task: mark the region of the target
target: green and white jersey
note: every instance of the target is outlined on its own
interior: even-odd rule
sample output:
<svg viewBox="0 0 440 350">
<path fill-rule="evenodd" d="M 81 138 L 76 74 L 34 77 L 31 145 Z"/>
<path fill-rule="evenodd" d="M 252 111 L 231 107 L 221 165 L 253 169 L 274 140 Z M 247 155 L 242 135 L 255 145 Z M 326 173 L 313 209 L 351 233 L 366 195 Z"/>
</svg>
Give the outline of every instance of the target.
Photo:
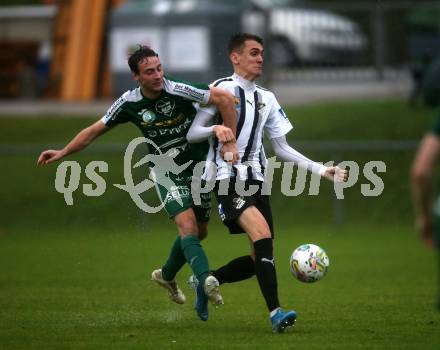
<svg viewBox="0 0 440 350">
<path fill-rule="evenodd" d="M 186 139 L 186 134 L 192 123 L 197 112 L 195 103 L 207 104 L 210 97 L 209 85 L 203 84 L 195 84 L 164 77 L 164 88 L 160 96 L 153 100 L 143 96 L 140 87 L 128 91 L 115 101 L 102 118 L 103 123 L 108 126 L 112 126 L 123 123 L 131 122 L 139 128 L 144 136 L 155 143 L 163 153 L 172 148 L 178 149 L 181 153 L 175 158 L 176 164 L 182 164 L 189 160 L 199 161 L 205 160 L 209 145 L 205 142 L 197 144 L 189 144 Z M 157 150 L 150 148 L 150 152 L 157 154 Z"/>
</svg>

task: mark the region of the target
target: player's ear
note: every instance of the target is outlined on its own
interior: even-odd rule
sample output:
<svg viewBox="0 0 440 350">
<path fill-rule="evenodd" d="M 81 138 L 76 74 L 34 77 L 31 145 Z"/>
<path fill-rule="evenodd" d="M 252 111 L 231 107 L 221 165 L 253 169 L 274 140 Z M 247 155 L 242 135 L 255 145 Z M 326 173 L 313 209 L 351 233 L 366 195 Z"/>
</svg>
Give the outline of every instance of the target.
<svg viewBox="0 0 440 350">
<path fill-rule="evenodd" d="M 232 52 L 229 56 L 230 59 L 232 63 L 236 65 L 237 63 L 238 65 L 238 53 L 236 52 Z"/>
</svg>

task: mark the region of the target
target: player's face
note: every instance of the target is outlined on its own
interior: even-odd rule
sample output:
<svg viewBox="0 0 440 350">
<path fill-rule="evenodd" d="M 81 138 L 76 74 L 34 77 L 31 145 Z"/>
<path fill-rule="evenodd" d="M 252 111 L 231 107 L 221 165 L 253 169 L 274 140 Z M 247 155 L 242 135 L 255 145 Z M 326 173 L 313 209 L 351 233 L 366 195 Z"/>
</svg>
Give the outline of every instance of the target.
<svg viewBox="0 0 440 350">
<path fill-rule="evenodd" d="M 143 94 L 147 97 L 154 98 L 158 96 L 161 92 L 163 88 L 163 78 L 164 74 L 161 63 L 158 57 L 148 57 L 138 63 L 139 74 L 134 74 L 134 79 L 138 82 Z"/>
<path fill-rule="evenodd" d="M 238 74 L 248 80 L 254 80 L 262 74 L 263 66 L 263 58 L 264 50 L 262 45 L 256 41 L 252 40 L 246 40 L 243 49 L 241 53 L 235 52 L 231 54 L 231 59 Z"/>
</svg>

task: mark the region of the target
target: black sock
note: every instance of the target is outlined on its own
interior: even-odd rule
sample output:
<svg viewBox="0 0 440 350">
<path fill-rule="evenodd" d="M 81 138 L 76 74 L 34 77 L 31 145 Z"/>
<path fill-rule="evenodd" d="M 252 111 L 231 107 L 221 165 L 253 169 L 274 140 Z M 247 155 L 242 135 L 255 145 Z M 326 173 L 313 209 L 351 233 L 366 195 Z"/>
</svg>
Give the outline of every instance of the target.
<svg viewBox="0 0 440 350">
<path fill-rule="evenodd" d="M 240 281 L 245 280 L 255 275 L 255 265 L 253 260 L 251 256 L 247 255 L 233 259 L 225 265 L 216 270 L 211 272 L 213 276 L 216 277 L 220 284 L 227 283 L 231 283 Z"/>
<path fill-rule="evenodd" d="M 272 249 L 272 238 L 266 238 L 254 242 L 255 257 L 255 270 L 261 291 L 268 307 L 269 311 L 276 309 L 279 305 L 277 286 L 277 282 L 275 266 Z"/>
</svg>

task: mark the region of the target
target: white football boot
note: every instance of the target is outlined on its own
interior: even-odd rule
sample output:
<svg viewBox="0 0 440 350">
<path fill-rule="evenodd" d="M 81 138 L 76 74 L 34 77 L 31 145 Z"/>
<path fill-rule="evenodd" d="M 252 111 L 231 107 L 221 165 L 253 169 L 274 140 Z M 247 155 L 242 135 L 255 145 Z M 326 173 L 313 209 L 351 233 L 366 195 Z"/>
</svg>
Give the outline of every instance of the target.
<svg viewBox="0 0 440 350">
<path fill-rule="evenodd" d="M 219 283 L 217 279 L 213 276 L 211 275 L 206 278 L 204 285 L 204 288 L 205 292 L 208 297 L 208 298 L 215 307 L 218 307 L 224 304 L 224 302 L 219 289 Z"/>
<path fill-rule="evenodd" d="M 151 279 L 153 281 L 167 290 L 169 298 L 174 302 L 178 304 L 184 304 L 186 300 L 185 296 L 175 281 L 176 280 L 171 281 L 167 281 L 163 279 L 162 275 L 162 271 L 161 269 L 157 269 L 152 272 Z"/>
<path fill-rule="evenodd" d="M 218 307 L 224 304 L 223 298 L 220 293 L 218 280 L 214 276 L 210 275 L 206 279 L 204 285 L 204 289 L 205 293 L 208 297 L 208 298 L 215 307 Z M 188 280 L 188 284 L 195 290 L 196 290 L 199 282 L 195 275 L 191 275 Z"/>
</svg>

